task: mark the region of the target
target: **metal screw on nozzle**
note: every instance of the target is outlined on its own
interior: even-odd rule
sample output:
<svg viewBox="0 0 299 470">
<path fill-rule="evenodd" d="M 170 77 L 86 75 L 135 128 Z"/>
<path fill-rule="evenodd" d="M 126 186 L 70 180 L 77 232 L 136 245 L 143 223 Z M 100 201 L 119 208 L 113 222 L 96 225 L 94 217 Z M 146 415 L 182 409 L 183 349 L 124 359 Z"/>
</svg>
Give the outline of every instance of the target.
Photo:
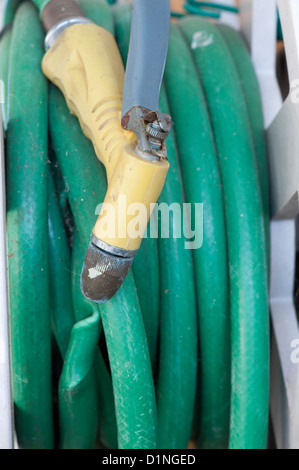
<svg viewBox="0 0 299 470">
<path fill-rule="evenodd" d="M 158 121 L 154 121 L 154 122 L 149 123 L 146 128 L 146 131 L 148 135 L 148 140 L 154 150 L 160 150 L 164 141 L 168 135 L 168 132 L 165 132 Z"/>
</svg>

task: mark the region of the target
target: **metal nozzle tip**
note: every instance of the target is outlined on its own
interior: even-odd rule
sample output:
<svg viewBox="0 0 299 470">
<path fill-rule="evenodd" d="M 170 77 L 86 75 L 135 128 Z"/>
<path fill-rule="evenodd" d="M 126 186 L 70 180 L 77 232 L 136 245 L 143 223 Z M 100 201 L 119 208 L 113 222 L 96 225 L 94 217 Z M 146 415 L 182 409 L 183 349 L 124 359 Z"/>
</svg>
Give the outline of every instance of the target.
<svg viewBox="0 0 299 470">
<path fill-rule="evenodd" d="M 114 255 L 103 250 L 90 241 L 86 254 L 81 274 L 81 290 L 84 296 L 90 300 L 99 303 L 103 303 L 112 298 L 120 287 L 128 273 L 134 259 L 134 257 L 122 257 Z"/>
</svg>

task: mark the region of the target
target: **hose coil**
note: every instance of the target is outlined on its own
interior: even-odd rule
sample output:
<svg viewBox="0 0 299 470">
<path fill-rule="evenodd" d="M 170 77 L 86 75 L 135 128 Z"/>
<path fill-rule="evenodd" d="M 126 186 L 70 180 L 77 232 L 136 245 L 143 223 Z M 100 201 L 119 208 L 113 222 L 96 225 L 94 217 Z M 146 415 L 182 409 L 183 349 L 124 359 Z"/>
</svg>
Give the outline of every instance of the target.
<svg viewBox="0 0 299 470">
<path fill-rule="evenodd" d="M 159 202 L 203 203 L 203 245 L 195 250 L 185 250 L 184 238 L 174 238 L 175 226 L 168 239 L 145 238 L 124 284 L 113 299 L 100 307 L 86 300 L 80 292 L 80 272 L 98 204 L 106 196 L 106 175 L 90 143 L 83 135 L 78 122 L 69 112 L 60 91 L 48 83 L 41 71 L 44 35 L 37 8 L 29 3 L 9 2 L 5 16 L 14 22 L 2 35 L 0 43 L 0 76 L 8 85 L 8 102 L 4 104 L 7 158 L 7 209 L 13 388 L 16 428 L 19 445 L 24 448 L 186 448 L 191 438 L 201 448 L 265 448 L 267 438 L 269 379 L 268 258 L 269 216 L 267 162 L 261 103 L 256 76 L 244 43 L 235 31 L 225 26 L 216 26 L 198 17 L 186 17 L 171 25 L 169 50 L 160 100 L 161 111 L 172 116 L 174 125 L 167 139 L 170 168 Z M 86 16 L 115 35 L 124 63 L 128 52 L 131 6 L 121 4 L 111 7 L 103 0 L 79 0 L 79 5 Z M 45 2 L 35 0 L 40 9 Z"/>
</svg>

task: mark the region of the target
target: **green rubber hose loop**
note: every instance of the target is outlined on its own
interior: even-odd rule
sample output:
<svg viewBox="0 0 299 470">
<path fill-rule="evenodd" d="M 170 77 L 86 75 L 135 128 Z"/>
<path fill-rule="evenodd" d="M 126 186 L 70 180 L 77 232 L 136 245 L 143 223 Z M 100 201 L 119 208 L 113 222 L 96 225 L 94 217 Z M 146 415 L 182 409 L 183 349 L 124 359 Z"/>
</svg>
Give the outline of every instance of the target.
<svg viewBox="0 0 299 470">
<path fill-rule="evenodd" d="M 197 336 L 197 318 L 195 288 L 193 264 L 191 250 L 186 249 L 185 244 L 186 240 L 183 235 L 184 227 L 187 221 L 184 217 L 183 206 L 185 200 L 181 173 L 176 146 L 175 135 L 172 129 L 167 139 L 167 148 L 170 167 L 162 193 L 159 199 L 159 203 L 170 205 L 174 202 L 180 205 L 181 217 L 178 222 L 180 226 L 172 226 L 171 221 L 175 219 L 170 217 L 170 231 L 169 238 L 159 238 L 160 271 L 161 275 L 160 352 L 159 374 L 157 388 L 158 430 L 158 447 L 166 449 L 183 449 L 187 447 L 190 438 L 195 399 L 197 376 L 197 355 L 198 351 Z M 166 114 L 170 112 L 165 89 L 162 85 L 160 96 L 160 110 Z M 176 239 L 175 232 L 181 229 L 182 237 Z"/>
<path fill-rule="evenodd" d="M 12 35 L 12 29 L 8 26 L 3 32 L 1 36 L 0 43 L 0 78 L 4 85 L 4 95 L 1 106 L 4 130 L 8 129 L 7 128 L 9 118 L 8 113 L 9 115 L 9 109 L 8 105 L 9 97 L 9 63 L 10 47 Z"/>
<path fill-rule="evenodd" d="M 152 448 L 156 446 L 156 410 L 155 397 L 148 349 L 137 295 L 132 274 L 129 273 L 124 285 L 113 299 L 107 303 L 102 305 L 100 309 L 104 328 L 110 362 L 115 401 L 119 448 Z M 93 152 L 88 159 L 87 154 L 78 152 L 83 138 L 90 147 L 90 142 L 83 136 L 76 118 L 70 115 L 62 95 L 55 87 L 50 87 L 49 107 L 50 111 L 50 128 L 53 145 L 63 176 L 68 183 L 69 191 L 69 199 L 77 228 L 83 245 L 87 247 L 89 242 L 91 230 L 95 222 L 95 206 L 104 199 L 106 188 L 106 181 L 103 168 Z"/>
<path fill-rule="evenodd" d="M 51 321 L 54 334 L 57 343 L 62 357 L 64 360 L 67 350 L 72 328 L 75 322 L 72 299 L 71 282 L 71 260 L 70 251 L 63 221 L 60 211 L 51 171 L 49 171 L 48 210 L 49 251 L 49 262 L 50 299 Z"/>
<path fill-rule="evenodd" d="M 267 255 L 269 258 L 269 199 L 268 166 L 267 153 L 264 126 L 263 112 L 259 86 L 255 71 L 245 44 L 240 35 L 233 29 L 225 25 L 217 25 L 229 48 L 234 60 L 242 88 L 244 97 L 246 104 L 253 139 L 262 198 L 265 225 L 266 243 Z"/>
<path fill-rule="evenodd" d="M 15 14 L 20 4 L 23 0 L 8 0 L 6 4 L 4 12 L 3 25 L 4 26 L 8 25 L 8 24 L 13 22 Z"/>
<path fill-rule="evenodd" d="M 10 292 L 14 294 L 10 298 L 13 389 L 16 429 L 19 445 L 25 448 L 52 448 L 53 442 L 51 374 L 51 337 L 49 303 L 48 270 L 48 214 L 47 205 L 48 188 L 47 173 L 48 169 L 47 154 L 47 83 L 41 71 L 40 64 L 44 53 L 43 48 L 44 35 L 35 7 L 26 2 L 18 10 L 14 21 L 11 46 L 10 79 L 10 116 L 7 134 L 7 213 Z"/>
<path fill-rule="evenodd" d="M 252 139 L 247 112 L 239 79 L 231 54 L 221 35 L 213 25 L 198 18 L 190 18 L 181 20 L 180 27 L 191 46 L 195 33 L 201 32 L 204 37 L 211 39 L 202 47 L 192 47 L 193 56 L 197 65 L 208 104 L 216 142 L 224 193 L 229 262 L 232 327 L 232 384 L 230 430 L 230 448 L 264 448 L 266 444 L 268 416 L 269 384 L 269 328 L 267 286 L 267 269 L 262 205 Z"/>
<path fill-rule="evenodd" d="M 200 390 L 200 414 L 197 418 L 200 422 L 200 437 L 199 446 L 205 448 L 222 448 L 228 445 L 230 385 L 230 331 L 227 260 L 224 211 L 220 177 L 212 130 L 204 96 L 189 48 L 178 28 L 173 24 L 170 31 L 170 40 L 164 78 L 170 105 L 170 110 L 175 126 L 176 139 L 179 152 L 187 203 L 203 203 L 203 244 L 200 248 L 192 250 L 194 259 L 199 320 Z"/>
<path fill-rule="evenodd" d="M 121 289 L 117 292 L 114 298 L 105 305 L 105 309 L 101 310 L 111 369 L 115 401 L 118 430 L 118 445 L 120 449 L 155 449 L 157 444 L 157 417 L 155 395 L 149 355 L 144 327 L 135 287 L 130 274 L 125 280 Z"/>
<path fill-rule="evenodd" d="M 59 408 L 61 448 L 68 449 L 90 449 L 94 447 L 97 438 L 98 416 L 98 403 L 97 390 L 94 384 L 96 380 L 94 361 L 95 357 L 95 353 L 100 332 L 100 316 L 99 312 L 95 312 L 95 314 L 75 324 L 72 331 L 68 349 L 59 384 Z"/>
<path fill-rule="evenodd" d="M 159 271 L 159 259 L 157 239 L 148 237 L 149 238 L 144 238 L 139 249 L 132 266 L 132 270 L 136 286 L 146 333 L 151 360 L 152 370 L 156 371 L 157 354 L 159 327 L 159 317 L 160 297 L 159 292 L 160 288 L 159 281 L 160 276 Z"/>
<path fill-rule="evenodd" d="M 118 445 L 117 434 L 117 428 L 115 410 L 113 390 L 110 372 L 105 363 L 102 354 L 98 351 L 96 351 L 95 360 L 96 375 L 98 390 L 99 407 L 100 411 L 99 415 L 98 432 L 98 442 L 105 448 L 117 449 Z"/>
<path fill-rule="evenodd" d="M 91 20 L 99 26 L 103 27 L 113 34 L 114 34 L 114 24 L 112 12 L 106 0 L 77 0 L 77 2 L 80 6 L 85 16 Z"/>
<path fill-rule="evenodd" d="M 72 247 L 72 243 L 74 228 L 74 223 L 73 216 L 71 212 L 68 200 L 68 188 L 63 179 L 54 153 L 50 146 L 49 150 L 51 167 L 51 171 L 55 188 L 56 197 L 63 223 L 64 227 L 65 233 L 69 247 L 69 252 Z"/>
</svg>

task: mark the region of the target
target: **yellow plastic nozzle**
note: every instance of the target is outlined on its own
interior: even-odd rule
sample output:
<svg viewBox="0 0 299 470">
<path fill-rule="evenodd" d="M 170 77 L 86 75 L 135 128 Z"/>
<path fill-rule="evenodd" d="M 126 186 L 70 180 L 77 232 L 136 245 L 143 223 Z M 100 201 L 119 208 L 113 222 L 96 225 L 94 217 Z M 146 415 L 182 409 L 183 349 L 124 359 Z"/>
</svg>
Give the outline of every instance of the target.
<svg viewBox="0 0 299 470">
<path fill-rule="evenodd" d="M 138 230 L 140 234 L 144 233 L 153 205 L 161 193 L 169 166 L 166 160 L 153 161 L 140 157 L 136 152 L 136 138 L 134 133 L 121 129 L 121 116 L 124 70 L 121 58 L 114 38 L 107 30 L 92 24 L 78 24 L 70 27 L 63 32 L 45 55 L 42 64 L 43 73 L 63 92 L 70 111 L 78 117 L 84 134 L 92 141 L 97 157 L 106 166 L 108 188 L 102 209 L 93 230 L 95 237 L 107 244 L 127 250 L 137 250 L 141 242 L 141 236 L 132 236 L 129 229 L 130 223 L 136 216 L 132 211 L 123 218 L 124 201 L 127 207 L 136 207 L 136 203 L 142 204 L 146 212 L 146 217 L 139 219 L 141 225 Z M 120 227 L 124 219 L 127 227 Z M 114 227 L 113 234 L 107 226 Z"/>
</svg>

